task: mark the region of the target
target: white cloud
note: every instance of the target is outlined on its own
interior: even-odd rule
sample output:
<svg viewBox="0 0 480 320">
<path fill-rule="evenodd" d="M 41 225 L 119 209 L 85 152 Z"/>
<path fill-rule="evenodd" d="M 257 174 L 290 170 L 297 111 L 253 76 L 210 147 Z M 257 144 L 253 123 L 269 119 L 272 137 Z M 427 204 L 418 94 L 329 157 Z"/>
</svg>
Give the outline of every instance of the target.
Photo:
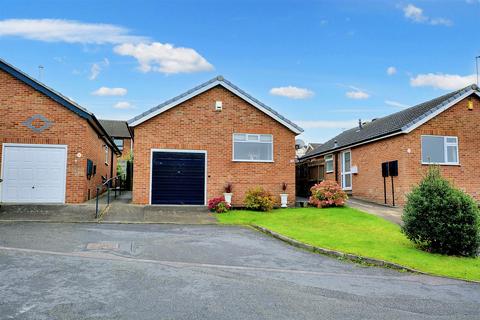
<svg viewBox="0 0 480 320">
<path fill-rule="evenodd" d="M 100 62 L 93 63 L 90 70 L 90 74 L 89 79 L 91 80 L 95 80 L 98 76 L 103 68 L 108 67 L 110 64 L 109 60 L 106 58 L 104 58 L 104 60 Z"/>
<path fill-rule="evenodd" d="M 404 16 L 408 19 L 414 22 L 421 23 L 427 23 L 433 25 L 439 25 L 450 26 L 454 23 L 450 20 L 445 18 L 431 18 L 427 16 L 423 13 L 423 9 L 417 7 L 412 4 L 408 4 L 408 5 L 403 7 Z"/>
<path fill-rule="evenodd" d="M 273 88 L 270 90 L 270 94 L 274 95 L 281 96 L 293 99 L 304 99 L 312 97 L 314 94 L 314 92 L 310 90 L 293 86 L 288 86 L 284 87 L 279 87 Z"/>
<path fill-rule="evenodd" d="M 294 122 L 303 128 L 308 129 L 319 129 L 317 128 L 326 129 L 346 129 L 351 128 L 357 125 L 358 125 L 358 120 L 341 120 L 337 121 L 319 120 L 307 120 L 305 121 L 300 120 Z"/>
<path fill-rule="evenodd" d="M 181 47 L 175 47 L 171 44 L 164 44 L 157 42 L 151 43 L 138 43 L 140 44 L 125 43 L 117 46 L 113 49 L 117 54 L 125 56 L 131 56 L 137 59 L 140 65 L 139 68 L 142 72 L 154 71 L 168 74 L 181 73 L 189 73 L 203 71 L 210 71 L 214 67 L 204 58 L 193 49 Z"/>
<path fill-rule="evenodd" d="M 389 67 L 388 67 L 386 71 L 388 75 L 393 75 L 397 73 L 397 71 L 396 67 L 392 66 L 391 66 Z"/>
<path fill-rule="evenodd" d="M 351 99 L 355 99 L 359 100 L 363 99 L 367 99 L 371 96 L 368 93 L 361 89 L 353 86 L 350 86 L 350 88 L 354 90 L 346 92 L 346 96 Z"/>
<path fill-rule="evenodd" d="M 126 101 L 121 101 L 117 103 L 114 106 L 115 109 L 120 109 L 124 110 L 127 109 L 131 109 L 135 107 L 128 102 Z"/>
<path fill-rule="evenodd" d="M 388 100 L 383 101 L 388 105 L 394 107 L 404 109 L 409 107 L 409 106 L 396 101 Z"/>
<path fill-rule="evenodd" d="M 92 95 L 101 96 L 123 96 L 127 94 L 127 89 L 118 87 L 114 88 L 104 87 L 100 87 L 100 88 L 93 92 L 92 91 Z"/>
<path fill-rule="evenodd" d="M 0 36 L 18 36 L 26 39 L 50 42 L 60 42 L 90 44 L 98 44 L 111 43 L 116 44 L 130 42 L 136 43 L 147 39 L 144 37 L 130 35 L 128 29 L 116 25 L 95 23 L 83 23 L 78 21 L 59 19 L 8 19 L 4 20 L 0 20 Z"/>
<path fill-rule="evenodd" d="M 448 74 L 436 73 L 438 74 L 431 73 L 426 74 L 420 74 L 415 77 L 410 78 L 410 83 L 412 87 L 428 86 L 445 90 L 456 90 L 467 86 L 475 83 L 476 79 L 475 74 L 463 76 L 452 74 Z"/>
</svg>

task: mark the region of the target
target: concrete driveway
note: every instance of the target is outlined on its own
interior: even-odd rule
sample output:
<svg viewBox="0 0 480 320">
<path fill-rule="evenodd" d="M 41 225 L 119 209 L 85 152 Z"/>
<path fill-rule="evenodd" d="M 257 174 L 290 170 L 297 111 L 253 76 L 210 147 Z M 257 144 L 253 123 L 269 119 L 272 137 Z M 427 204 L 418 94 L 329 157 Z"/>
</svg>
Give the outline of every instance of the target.
<svg viewBox="0 0 480 320">
<path fill-rule="evenodd" d="M 250 229 L 218 226 L 62 224 L 45 223 L 2 223 L 0 228 L 0 314 L 2 319 L 410 319 L 475 319 L 480 313 L 480 285 L 440 278 L 401 273 L 391 270 L 361 266 L 302 251 Z"/>
</svg>

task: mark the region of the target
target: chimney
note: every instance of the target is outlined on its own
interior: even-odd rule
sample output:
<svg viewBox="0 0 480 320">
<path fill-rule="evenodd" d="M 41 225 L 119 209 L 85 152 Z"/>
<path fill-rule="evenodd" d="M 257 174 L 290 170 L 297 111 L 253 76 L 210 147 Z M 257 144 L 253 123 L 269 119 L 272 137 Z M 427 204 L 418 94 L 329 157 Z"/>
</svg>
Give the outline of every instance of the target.
<svg viewBox="0 0 480 320">
<path fill-rule="evenodd" d="M 359 118 L 358 123 L 359 129 L 362 129 L 362 120 L 360 119 Z"/>
</svg>

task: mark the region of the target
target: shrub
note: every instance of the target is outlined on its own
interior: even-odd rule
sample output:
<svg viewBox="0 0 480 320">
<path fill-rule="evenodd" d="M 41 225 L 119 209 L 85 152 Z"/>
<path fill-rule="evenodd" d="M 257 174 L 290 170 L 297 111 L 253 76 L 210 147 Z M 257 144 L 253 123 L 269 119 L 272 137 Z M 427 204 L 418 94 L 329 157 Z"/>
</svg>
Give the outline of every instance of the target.
<svg viewBox="0 0 480 320">
<path fill-rule="evenodd" d="M 232 193 L 232 185 L 230 182 L 228 183 L 224 186 L 224 192 L 227 193 Z"/>
<path fill-rule="evenodd" d="M 230 208 L 230 205 L 226 202 L 224 197 L 223 196 L 219 197 L 213 198 L 208 201 L 208 209 L 213 212 L 219 213 L 223 213 L 227 212 Z"/>
<path fill-rule="evenodd" d="M 454 187 L 445 179 L 441 176 L 438 167 L 432 166 L 418 186 L 414 188 L 408 196 L 402 218 L 404 223 L 402 230 L 409 239 L 423 249 L 432 252 L 450 255 L 476 256 L 480 239 L 479 230 L 479 210 L 477 204 L 469 195 Z"/>
<path fill-rule="evenodd" d="M 309 199 L 309 203 L 314 206 L 321 208 L 336 206 L 344 206 L 348 196 L 335 181 L 326 180 L 314 185 L 310 190 L 311 194 Z"/>
<path fill-rule="evenodd" d="M 266 191 L 260 187 L 256 187 L 247 191 L 245 199 L 245 207 L 252 210 L 259 211 L 269 211 L 273 209 L 274 202 L 274 198 L 272 194 Z"/>
</svg>

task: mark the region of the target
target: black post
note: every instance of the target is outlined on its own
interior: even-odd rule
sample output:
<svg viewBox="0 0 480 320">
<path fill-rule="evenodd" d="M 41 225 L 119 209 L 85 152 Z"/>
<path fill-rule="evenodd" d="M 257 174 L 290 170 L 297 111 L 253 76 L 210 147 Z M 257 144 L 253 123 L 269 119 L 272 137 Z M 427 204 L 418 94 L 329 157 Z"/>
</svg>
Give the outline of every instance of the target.
<svg viewBox="0 0 480 320">
<path fill-rule="evenodd" d="M 394 185 L 394 181 L 393 176 L 391 176 L 391 180 L 392 194 L 392 198 L 393 206 L 395 206 L 395 200 Z"/>
<path fill-rule="evenodd" d="M 387 204 L 387 199 L 386 184 L 386 177 L 383 177 L 384 181 L 384 204 Z"/>
<path fill-rule="evenodd" d="M 109 205 L 110 201 L 110 188 L 108 184 L 107 185 L 107 205 Z"/>
<path fill-rule="evenodd" d="M 99 218 L 98 217 L 98 210 L 99 194 L 99 189 L 97 186 L 96 191 L 96 206 L 95 219 Z"/>
</svg>

